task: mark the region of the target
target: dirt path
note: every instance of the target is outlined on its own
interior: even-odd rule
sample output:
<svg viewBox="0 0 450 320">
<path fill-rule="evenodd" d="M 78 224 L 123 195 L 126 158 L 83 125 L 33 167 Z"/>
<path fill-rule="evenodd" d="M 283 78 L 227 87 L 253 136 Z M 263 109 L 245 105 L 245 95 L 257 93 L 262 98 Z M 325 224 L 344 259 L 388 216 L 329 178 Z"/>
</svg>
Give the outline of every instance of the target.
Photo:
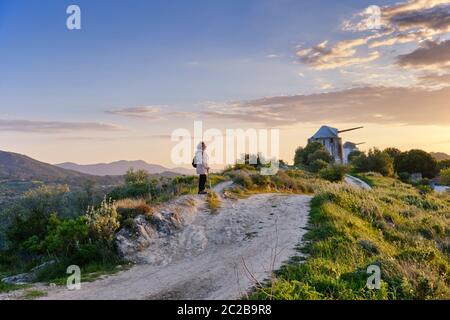
<svg viewBox="0 0 450 320">
<path fill-rule="evenodd" d="M 310 197 L 301 195 L 260 194 L 242 200 L 223 200 L 221 211 L 212 215 L 203 203 L 194 220 L 181 231 L 160 243 L 153 244 L 140 255 L 147 263 L 137 265 L 128 270 L 91 283 L 83 283 L 81 290 L 71 291 L 60 287 L 48 288 L 48 295 L 43 299 L 201 299 L 238 299 L 247 293 L 255 284 L 268 278 L 273 270 L 279 268 L 288 258 L 298 254 L 295 248 L 301 241 L 308 218 Z M 228 185 L 221 184 L 214 189 L 219 192 Z"/>
</svg>

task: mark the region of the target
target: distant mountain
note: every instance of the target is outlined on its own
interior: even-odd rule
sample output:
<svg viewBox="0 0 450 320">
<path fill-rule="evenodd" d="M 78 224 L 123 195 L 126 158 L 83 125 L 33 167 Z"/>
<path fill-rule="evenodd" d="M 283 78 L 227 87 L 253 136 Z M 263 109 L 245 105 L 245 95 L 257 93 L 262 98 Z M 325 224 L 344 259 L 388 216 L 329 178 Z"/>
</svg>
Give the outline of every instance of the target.
<svg viewBox="0 0 450 320">
<path fill-rule="evenodd" d="M 130 168 L 134 168 L 136 170 L 144 170 L 151 174 L 173 173 L 178 174 L 191 175 L 195 173 L 195 171 L 190 169 L 180 168 L 169 169 L 160 165 L 150 164 L 146 162 L 141 160 L 133 161 L 128 161 L 123 160 L 110 163 L 104 163 L 85 165 L 81 165 L 74 163 L 68 162 L 55 165 L 64 169 L 65 169 L 87 174 L 102 176 L 111 175 L 124 175 Z"/>
<path fill-rule="evenodd" d="M 446 160 L 450 160 L 450 155 L 447 154 L 442 152 L 432 152 L 430 153 L 436 160 L 441 161 Z"/>
<path fill-rule="evenodd" d="M 36 160 L 24 155 L 11 152 L 0 151 L 0 180 L 7 181 L 19 180 L 22 181 L 29 181 L 36 180 L 44 182 L 57 183 L 64 183 L 76 185 L 81 184 L 88 179 L 94 180 L 99 183 L 105 185 L 113 184 L 118 181 L 118 177 L 97 177 L 66 169 Z"/>
<path fill-rule="evenodd" d="M 35 179 L 49 181 L 71 179 L 83 177 L 84 175 L 78 172 L 66 170 L 52 165 L 35 160 L 27 156 L 10 152 L 0 151 L 0 178 L 3 179 L 31 180 Z"/>
</svg>

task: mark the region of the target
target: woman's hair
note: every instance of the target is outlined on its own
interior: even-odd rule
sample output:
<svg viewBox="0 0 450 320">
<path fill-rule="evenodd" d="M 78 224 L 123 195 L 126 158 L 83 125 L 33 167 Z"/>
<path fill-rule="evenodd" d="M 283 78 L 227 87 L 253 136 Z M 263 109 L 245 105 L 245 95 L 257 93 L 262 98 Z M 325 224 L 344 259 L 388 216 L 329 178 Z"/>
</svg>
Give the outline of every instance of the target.
<svg viewBox="0 0 450 320">
<path fill-rule="evenodd" d="M 204 147 L 206 147 L 205 141 L 204 143 L 203 141 L 199 143 L 197 147 L 198 150 L 203 150 Z"/>
</svg>

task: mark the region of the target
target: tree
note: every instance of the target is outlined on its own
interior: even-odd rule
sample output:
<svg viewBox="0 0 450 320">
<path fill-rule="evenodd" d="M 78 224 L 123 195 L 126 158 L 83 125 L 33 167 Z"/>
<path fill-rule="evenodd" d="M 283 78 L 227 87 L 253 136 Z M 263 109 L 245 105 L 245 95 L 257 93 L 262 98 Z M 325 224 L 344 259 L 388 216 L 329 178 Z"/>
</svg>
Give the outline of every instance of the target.
<svg viewBox="0 0 450 320">
<path fill-rule="evenodd" d="M 305 147 L 300 147 L 296 149 L 294 160 L 294 165 L 296 166 L 301 165 L 308 166 L 316 160 L 320 159 L 328 163 L 332 162 L 332 157 L 323 145 L 319 142 L 311 142 Z"/>
<path fill-rule="evenodd" d="M 445 185 L 450 186 L 450 166 L 449 168 L 443 169 L 440 172 L 440 177 L 441 183 Z"/>
<path fill-rule="evenodd" d="M 404 172 L 411 174 L 416 173 L 421 173 L 423 177 L 432 179 L 436 176 L 438 172 L 437 161 L 428 153 L 422 150 L 415 149 L 407 152 L 404 152 L 398 155 L 395 159 L 394 166 L 395 164 L 395 170 L 397 173 Z"/>
<path fill-rule="evenodd" d="M 148 182 L 149 176 L 148 172 L 144 170 L 139 170 L 135 171 L 132 167 L 127 172 L 125 176 L 125 180 L 127 185 L 136 184 L 143 184 Z"/>
<path fill-rule="evenodd" d="M 402 153 L 399 149 L 391 147 L 389 148 L 387 148 L 383 151 L 386 152 L 390 157 L 391 155 L 391 158 L 395 160 L 397 156 L 401 154 Z"/>
<path fill-rule="evenodd" d="M 358 150 L 353 150 L 355 151 L 350 152 L 347 158 L 348 162 L 350 163 L 356 158 L 364 154 L 362 151 Z"/>
<path fill-rule="evenodd" d="M 450 160 L 441 160 L 443 161 L 439 161 L 437 167 L 438 165 L 438 170 L 441 171 L 439 170 L 450 168 Z"/>
<path fill-rule="evenodd" d="M 394 160 L 390 157 L 388 153 L 375 148 L 369 151 L 368 155 L 362 153 L 358 156 L 352 157 L 351 164 L 354 168 L 356 172 L 368 172 L 370 171 L 377 172 L 385 176 L 394 176 Z"/>
<path fill-rule="evenodd" d="M 370 171 L 378 172 L 384 176 L 394 176 L 394 161 L 392 157 L 388 153 L 375 148 L 370 150 L 367 158 L 368 160 L 368 164 Z"/>
</svg>

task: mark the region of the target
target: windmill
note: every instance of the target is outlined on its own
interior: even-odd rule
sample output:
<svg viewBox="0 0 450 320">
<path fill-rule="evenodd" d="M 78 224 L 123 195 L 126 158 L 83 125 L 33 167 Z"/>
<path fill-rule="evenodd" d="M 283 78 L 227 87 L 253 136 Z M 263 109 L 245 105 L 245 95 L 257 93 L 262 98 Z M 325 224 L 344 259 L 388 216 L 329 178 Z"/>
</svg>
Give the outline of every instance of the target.
<svg viewBox="0 0 450 320">
<path fill-rule="evenodd" d="M 344 154 L 344 148 L 342 143 L 342 139 L 338 134 L 356 130 L 364 128 L 362 126 L 341 130 L 332 127 L 326 126 L 322 126 L 309 140 L 308 138 L 308 143 L 315 142 L 319 142 L 324 145 L 324 146 L 332 156 L 336 162 L 342 163 L 346 162 L 346 157 Z M 354 144 L 354 145 L 356 149 L 356 144 Z"/>
</svg>

